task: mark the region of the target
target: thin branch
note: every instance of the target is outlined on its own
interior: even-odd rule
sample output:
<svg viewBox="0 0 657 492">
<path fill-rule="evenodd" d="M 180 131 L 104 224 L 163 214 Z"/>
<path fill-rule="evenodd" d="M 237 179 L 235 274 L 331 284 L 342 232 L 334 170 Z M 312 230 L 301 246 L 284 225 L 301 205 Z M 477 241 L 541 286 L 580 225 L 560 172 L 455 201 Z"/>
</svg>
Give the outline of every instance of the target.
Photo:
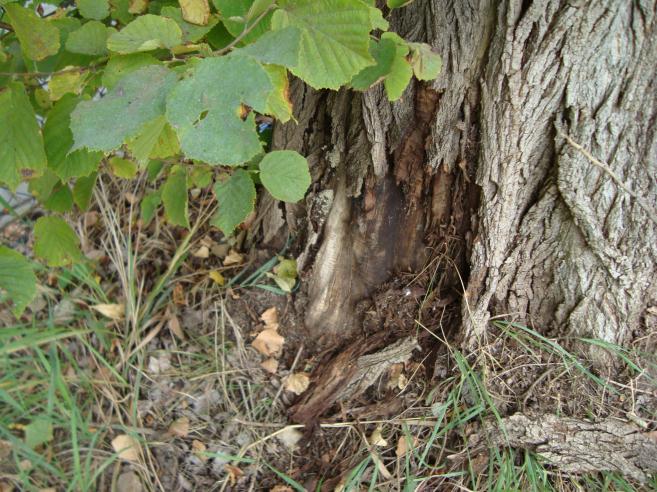
<svg viewBox="0 0 657 492">
<path fill-rule="evenodd" d="M 634 198 L 637 202 L 644 210 L 652 221 L 657 225 L 657 212 L 640 196 L 628 187 L 623 181 L 612 169 L 609 165 L 595 158 L 591 153 L 560 130 L 558 130 L 558 134 L 566 140 L 568 144 L 580 152 L 593 164 L 607 173 L 616 184 L 627 193 Z"/>
</svg>

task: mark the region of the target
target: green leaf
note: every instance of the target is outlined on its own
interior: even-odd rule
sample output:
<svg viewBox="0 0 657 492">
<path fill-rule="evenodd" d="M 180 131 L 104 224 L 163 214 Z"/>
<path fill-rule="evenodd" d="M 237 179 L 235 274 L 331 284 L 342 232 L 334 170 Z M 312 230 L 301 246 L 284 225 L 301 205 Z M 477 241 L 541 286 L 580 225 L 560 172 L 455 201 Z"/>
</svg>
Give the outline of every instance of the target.
<svg viewBox="0 0 657 492">
<path fill-rule="evenodd" d="M 48 159 L 48 167 L 63 181 L 76 177 L 86 176 L 96 171 L 103 156 L 102 152 L 91 152 L 85 149 L 80 149 L 70 152 L 73 145 L 73 135 L 70 129 L 71 113 L 80 100 L 72 95 L 66 95 L 56 103 L 49 113 L 43 129 L 46 154 Z"/>
<path fill-rule="evenodd" d="M 180 167 L 174 167 L 170 173 L 162 188 L 162 199 L 167 219 L 171 224 L 181 226 L 188 228 L 190 227 L 188 215 L 188 206 L 187 177 L 185 169 Z"/>
<path fill-rule="evenodd" d="M 286 292 L 292 292 L 297 280 L 297 264 L 295 259 L 286 259 L 283 257 L 279 257 L 279 264 L 273 268 L 273 273 L 267 272 L 267 276 L 275 281 L 279 288 Z"/>
<path fill-rule="evenodd" d="M 385 31 L 389 28 L 389 24 L 387 20 L 383 16 L 382 12 L 371 2 L 367 0 L 359 0 L 364 3 L 368 6 L 370 17 L 370 21 L 372 29 L 379 29 Z"/>
<path fill-rule="evenodd" d="M 0 182 L 8 185 L 10 189 L 14 190 L 26 175 L 39 174 L 46 168 L 46 156 L 43 146 L 43 141 L 34 111 L 22 84 L 18 83 L 10 83 L 4 91 L 0 92 Z"/>
<path fill-rule="evenodd" d="M 122 158 L 114 156 L 109 159 L 109 164 L 113 174 L 120 178 L 127 179 L 131 179 L 135 177 L 137 173 L 137 166 L 135 162 Z"/>
<path fill-rule="evenodd" d="M 153 160 L 148 163 L 146 168 L 148 181 L 152 182 L 156 181 L 161 172 L 164 167 L 164 163 L 159 160 Z"/>
<path fill-rule="evenodd" d="M 57 175 L 50 169 L 46 169 L 41 176 L 31 179 L 28 186 L 29 191 L 42 203 L 46 201 L 52 193 L 54 188 L 60 181 Z"/>
<path fill-rule="evenodd" d="M 83 211 L 88 208 L 93 194 L 93 190 L 95 186 L 97 177 L 97 173 L 92 173 L 91 175 L 78 178 L 75 183 L 73 190 L 73 199 L 78 208 Z"/>
<path fill-rule="evenodd" d="M 109 0 L 76 0 L 79 11 L 83 18 L 90 19 L 101 20 L 105 18 L 109 15 Z"/>
<path fill-rule="evenodd" d="M 272 18 L 272 29 L 277 30 L 289 26 L 296 26 L 302 30 L 300 54 L 298 66 L 289 67 L 292 72 L 314 88 L 327 88 L 336 89 L 348 82 L 365 67 L 375 63 L 369 52 L 369 33 L 371 29 L 369 7 L 362 2 L 350 0 L 325 0 L 320 2 L 313 0 L 282 0 L 278 3 L 283 7 L 276 11 Z"/>
<path fill-rule="evenodd" d="M 175 73 L 162 66 L 155 65 L 141 68 L 125 77 L 102 99 L 95 101 L 87 101 L 80 103 L 71 115 L 71 128 L 75 143 L 73 149 L 86 147 L 91 150 L 111 151 L 119 147 L 125 139 L 136 134 L 145 123 L 164 113 L 166 96 L 177 81 Z"/>
<path fill-rule="evenodd" d="M 66 43 L 66 49 L 71 52 L 88 55 L 104 55 L 108 53 L 107 46 L 107 38 L 116 30 L 107 28 L 103 23 L 94 20 L 85 23 L 78 29 L 69 34 Z"/>
<path fill-rule="evenodd" d="M 160 204 L 162 200 L 160 190 L 145 195 L 141 202 L 140 206 L 141 210 L 141 218 L 144 226 L 147 226 L 151 221 L 155 215 Z"/>
<path fill-rule="evenodd" d="M 405 41 L 396 34 L 391 32 L 387 32 L 382 35 L 382 40 L 387 39 L 392 40 L 396 45 L 396 51 L 390 72 L 384 81 L 384 84 L 389 101 L 394 101 L 400 98 L 408 85 L 413 75 L 413 71 L 406 58 L 408 54 L 409 50 L 408 46 Z"/>
<path fill-rule="evenodd" d="M 71 211 L 73 207 L 73 197 L 70 188 L 65 184 L 61 182 L 56 184 L 50 196 L 43 203 L 44 208 L 53 212 L 62 213 Z"/>
<path fill-rule="evenodd" d="M 195 163 L 192 169 L 191 175 L 190 177 L 191 181 L 195 187 L 202 188 L 209 186 L 212 181 L 213 175 L 213 171 L 211 166 L 205 164 L 199 163 Z"/>
<path fill-rule="evenodd" d="M 398 8 L 403 7 L 409 4 L 415 0 L 387 0 L 386 5 L 390 8 Z"/>
<path fill-rule="evenodd" d="M 160 48 L 170 49 L 182 43 L 182 31 L 173 19 L 149 14 L 145 14 L 138 17 L 118 32 L 113 34 L 109 37 L 107 45 L 110 50 L 119 53 L 125 54 L 144 51 L 149 51 Z"/>
<path fill-rule="evenodd" d="M 114 88 L 118 81 L 129 74 L 145 66 L 162 64 L 161 62 L 148 53 L 134 53 L 126 55 L 115 55 L 111 56 L 103 72 L 102 79 L 103 85 L 109 89 Z"/>
<path fill-rule="evenodd" d="M 299 60 L 299 56 L 301 37 L 301 30 L 293 26 L 289 26 L 276 31 L 271 31 L 264 34 L 255 42 L 241 49 L 235 50 L 235 54 L 248 55 L 263 63 L 274 64 L 289 67 L 297 67 Z"/>
<path fill-rule="evenodd" d="M 274 88 L 268 97 L 266 113 L 270 114 L 280 121 L 284 123 L 290 120 L 293 115 L 293 109 L 292 104 L 289 98 L 289 84 L 286 68 L 275 65 L 266 65 L 265 68 L 270 78 Z"/>
<path fill-rule="evenodd" d="M 306 159 L 297 152 L 289 150 L 282 150 L 267 153 L 260 163 L 260 178 L 262 183 L 274 198 L 287 202 L 296 202 L 302 199 L 311 183 L 311 179 Z"/>
<path fill-rule="evenodd" d="M 42 444 L 44 444 L 53 440 L 53 426 L 51 420 L 45 417 L 38 417 L 30 422 L 30 424 L 26 425 L 24 429 L 25 435 L 25 443 L 29 448 L 33 449 Z"/>
<path fill-rule="evenodd" d="M 58 29 L 48 21 L 38 17 L 33 10 L 24 8 L 17 4 L 12 3 L 4 6 L 5 12 L 20 42 L 22 50 L 28 58 L 37 61 L 42 60 L 57 53 L 60 47 L 60 38 Z"/>
<path fill-rule="evenodd" d="M 34 234 L 35 238 L 34 251 L 37 256 L 45 260 L 52 267 L 64 266 L 82 258 L 82 255 L 79 248 L 79 240 L 75 233 L 67 223 L 63 219 L 53 216 L 40 217 L 36 222 L 34 228 Z"/>
<path fill-rule="evenodd" d="M 245 29 L 251 27 L 256 18 L 248 18 L 249 12 L 254 3 L 254 0 L 212 0 L 215 6 L 221 15 L 223 23 L 230 34 L 235 37 L 240 36 Z M 245 36 L 241 39 L 243 43 L 251 43 L 270 30 L 272 13 L 269 13 Z"/>
<path fill-rule="evenodd" d="M 417 79 L 422 80 L 432 80 L 437 77 L 442 67 L 442 58 L 436 53 L 434 53 L 429 45 L 425 43 L 408 43 L 411 51 L 410 63 Z"/>
<path fill-rule="evenodd" d="M 7 247 L 0 245 L 0 290 L 6 291 L 8 298 L 13 301 L 12 313 L 18 318 L 22 315 L 25 309 L 36 295 L 37 291 L 36 286 L 37 280 L 30 262 L 21 254 Z"/>
<path fill-rule="evenodd" d="M 215 193 L 218 203 L 218 210 L 211 222 L 214 226 L 218 227 L 225 235 L 230 235 L 238 225 L 244 221 L 249 215 L 253 211 L 256 198 L 256 192 L 254 184 L 248 172 L 238 168 L 225 182 L 217 182 L 214 188 Z"/>
<path fill-rule="evenodd" d="M 376 65 L 367 67 L 357 74 L 352 80 L 350 84 L 354 89 L 362 91 L 366 90 L 385 78 L 391 71 L 396 52 L 396 46 L 395 42 L 389 39 L 383 39 L 379 42 L 371 40 L 371 52 L 376 61 Z"/>
<path fill-rule="evenodd" d="M 212 164 L 237 165 L 247 161 L 263 149 L 255 128 L 254 117 L 252 111 L 245 120 L 241 119 L 242 103 L 261 113 L 266 111 L 269 94 L 273 87 L 268 75 L 261 65 L 251 58 L 235 56 L 205 59 L 198 62 L 192 75 L 178 84 L 171 93 L 167 102 L 167 118 L 178 133 L 182 150 L 187 157 Z"/>
<path fill-rule="evenodd" d="M 136 136 L 128 141 L 127 147 L 138 162 L 144 163 L 149 159 L 169 157 L 178 153 L 180 148 L 177 136 L 175 132 L 168 123 L 164 116 L 159 116 L 145 124 Z"/>
<path fill-rule="evenodd" d="M 181 8 L 167 6 L 162 8 L 161 15 L 174 20 L 180 28 L 182 32 L 182 43 L 195 43 L 201 39 L 218 23 L 219 19 L 215 16 L 210 16 L 208 22 L 204 25 L 196 25 L 188 22 L 183 19 Z"/>
</svg>

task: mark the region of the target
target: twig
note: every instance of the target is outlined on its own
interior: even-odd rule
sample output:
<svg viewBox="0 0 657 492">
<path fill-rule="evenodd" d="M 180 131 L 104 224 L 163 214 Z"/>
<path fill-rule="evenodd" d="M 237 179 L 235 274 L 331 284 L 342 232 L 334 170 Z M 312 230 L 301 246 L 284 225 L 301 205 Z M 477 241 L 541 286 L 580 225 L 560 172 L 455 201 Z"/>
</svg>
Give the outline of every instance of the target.
<svg viewBox="0 0 657 492">
<path fill-rule="evenodd" d="M 608 174 L 617 185 L 635 199 L 648 215 L 651 220 L 657 225 L 657 212 L 641 197 L 627 186 L 619 176 L 615 174 L 609 165 L 595 158 L 592 154 L 566 134 L 560 130 L 558 130 L 558 134 L 566 140 L 571 146 L 579 151 L 593 164 L 601 169 Z"/>
</svg>

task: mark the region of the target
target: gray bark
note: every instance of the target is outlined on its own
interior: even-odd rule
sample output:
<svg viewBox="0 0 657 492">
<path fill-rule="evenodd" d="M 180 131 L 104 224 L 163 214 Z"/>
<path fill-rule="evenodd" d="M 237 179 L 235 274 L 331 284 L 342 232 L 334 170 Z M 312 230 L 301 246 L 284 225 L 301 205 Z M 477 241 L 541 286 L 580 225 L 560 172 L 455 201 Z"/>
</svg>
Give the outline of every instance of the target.
<svg viewBox="0 0 657 492">
<path fill-rule="evenodd" d="M 546 332 L 579 334 L 621 343 L 641 329 L 645 310 L 657 302 L 657 231 L 656 134 L 657 94 L 654 78 L 657 61 L 655 1 L 567 1 L 419 0 L 391 14 L 392 28 L 408 40 L 429 42 L 443 58 L 443 73 L 430 85 L 413 84 L 398 103 L 388 104 L 379 86 L 362 95 L 343 91 L 337 94 L 317 93 L 296 83 L 293 93 L 298 123 L 275 128 L 274 145 L 294 149 L 309 156 L 315 185 L 303 207 L 268 207 L 263 222 L 264 237 L 272 242 L 282 227 L 304 236 L 306 247 L 299 259 L 308 281 L 306 323 L 310 335 L 349 338 L 354 332 L 353 306 L 396 271 L 418 269 L 425 258 L 425 246 L 459 242 L 452 259 L 467 283 L 461 307 L 464 342 L 472 344 L 485 335 L 490 316 L 504 316 Z"/>
</svg>

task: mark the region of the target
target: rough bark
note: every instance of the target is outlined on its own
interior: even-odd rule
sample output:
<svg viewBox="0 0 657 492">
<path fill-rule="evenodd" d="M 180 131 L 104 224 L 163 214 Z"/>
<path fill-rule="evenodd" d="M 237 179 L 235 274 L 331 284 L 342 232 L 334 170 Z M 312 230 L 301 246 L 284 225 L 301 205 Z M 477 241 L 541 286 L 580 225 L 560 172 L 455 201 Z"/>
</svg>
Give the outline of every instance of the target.
<svg viewBox="0 0 657 492">
<path fill-rule="evenodd" d="M 502 420 L 503 432 L 496 425 L 488 437 L 498 444 L 533 450 L 548 464 L 568 473 L 581 473 L 605 471 L 619 472 L 640 482 L 644 482 L 657 471 L 657 434 L 653 432 L 646 432 L 632 424 L 613 419 L 595 422 L 549 415 L 531 416 L 517 414 Z"/>
<path fill-rule="evenodd" d="M 448 252 L 466 286 L 462 304 L 464 342 L 472 344 L 485 334 L 490 317 L 504 315 L 545 332 L 572 333 L 622 342 L 641 327 L 643 312 L 657 301 L 657 241 L 655 172 L 657 165 L 657 88 L 654 81 L 657 52 L 655 1 L 565 1 L 419 0 L 391 14 L 392 27 L 409 41 L 428 41 L 443 58 L 443 73 L 429 85 L 414 83 L 399 102 L 389 105 L 380 86 L 360 95 L 345 90 L 337 94 L 319 93 L 295 83 L 292 90 L 298 122 L 275 128 L 274 146 L 296 149 L 309 157 L 315 186 L 304 205 L 284 208 L 268 206 L 262 225 L 265 239 L 274 243 L 283 228 L 301 238 L 305 247 L 299 258 L 307 284 L 306 326 L 311 340 L 347 340 L 356 333 L 358 321 L 353 316 L 353 307 L 397 271 L 417 270 L 425 259 L 428 247 Z M 446 270 L 443 275 L 453 277 L 446 285 L 459 286 L 459 277 Z"/>
</svg>

